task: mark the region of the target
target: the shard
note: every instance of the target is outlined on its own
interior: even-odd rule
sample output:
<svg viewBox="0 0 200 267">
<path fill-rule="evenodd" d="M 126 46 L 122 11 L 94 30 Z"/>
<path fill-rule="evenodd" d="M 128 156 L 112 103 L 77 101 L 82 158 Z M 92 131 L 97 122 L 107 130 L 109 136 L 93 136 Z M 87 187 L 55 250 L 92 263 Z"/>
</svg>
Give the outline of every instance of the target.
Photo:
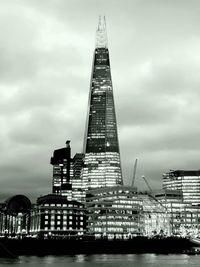
<svg viewBox="0 0 200 267">
<path fill-rule="evenodd" d="M 83 172 L 83 179 L 87 189 L 102 187 L 114 186 L 123 184 L 122 177 L 121 167 L 119 146 L 117 130 L 117 126 L 115 110 L 113 94 L 113 89 L 111 76 L 111 72 L 108 47 L 107 42 L 107 38 L 105 17 L 101 17 L 100 16 L 96 34 L 96 45 L 94 55 L 92 71 L 89 98 L 87 119 L 85 135 L 84 148 L 85 158 Z"/>
</svg>

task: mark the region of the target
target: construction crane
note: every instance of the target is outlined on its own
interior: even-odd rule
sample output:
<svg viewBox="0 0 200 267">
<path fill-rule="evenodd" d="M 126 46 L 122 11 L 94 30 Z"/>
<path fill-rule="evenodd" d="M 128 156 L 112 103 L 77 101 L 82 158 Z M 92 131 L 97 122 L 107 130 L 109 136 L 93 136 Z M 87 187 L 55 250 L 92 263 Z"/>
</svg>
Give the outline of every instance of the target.
<svg viewBox="0 0 200 267">
<path fill-rule="evenodd" d="M 147 180 L 144 175 L 142 177 L 145 182 L 145 183 L 150 191 L 151 193 L 153 191 Z"/>
<path fill-rule="evenodd" d="M 131 186 L 133 187 L 134 185 L 136 173 L 137 165 L 138 159 L 136 158 L 133 171 L 133 177 Z"/>
</svg>

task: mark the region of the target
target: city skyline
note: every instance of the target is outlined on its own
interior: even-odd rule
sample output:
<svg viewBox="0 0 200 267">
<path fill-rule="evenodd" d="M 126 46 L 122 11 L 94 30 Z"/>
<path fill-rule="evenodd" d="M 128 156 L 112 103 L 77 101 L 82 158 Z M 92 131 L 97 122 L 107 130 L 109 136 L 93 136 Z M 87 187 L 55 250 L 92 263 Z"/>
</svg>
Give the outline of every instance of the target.
<svg viewBox="0 0 200 267">
<path fill-rule="evenodd" d="M 145 184 L 139 180 L 142 173 L 146 176 L 153 188 L 161 187 L 162 173 L 172 169 L 199 169 L 198 160 L 200 155 L 198 139 L 199 135 L 199 109 L 198 98 L 200 61 L 198 24 L 200 4 L 195 1 L 181 1 L 181 7 L 179 1 L 124 1 L 120 1 L 115 5 L 113 1 L 99 3 L 86 0 L 84 3 L 76 0 L 76 4 L 71 1 L 49 2 L 22 1 L 18 2 L 7 1 L 0 4 L 0 28 L 2 29 L 1 46 L 0 88 L 2 97 L 0 101 L 1 113 L 1 160 L 0 167 L 2 199 L 14 193 L 27 192 L 28 196 L 34 197 L 50 191 L 52 170 L 49 159 L 54 149 L 61 146 L 68 138 L 72 142 L 72 155 L 82 150 L 93 49 L 95 45 L 95 30 L 99 14 L 106 14 L 107 26 L 113 83 L 115 94 L 115 104 L 117 117 L 124 183 L 130 185 L 135 157 L 139 159 L 136 183 L 141 189 L 146 189 Z"/>
</svg>

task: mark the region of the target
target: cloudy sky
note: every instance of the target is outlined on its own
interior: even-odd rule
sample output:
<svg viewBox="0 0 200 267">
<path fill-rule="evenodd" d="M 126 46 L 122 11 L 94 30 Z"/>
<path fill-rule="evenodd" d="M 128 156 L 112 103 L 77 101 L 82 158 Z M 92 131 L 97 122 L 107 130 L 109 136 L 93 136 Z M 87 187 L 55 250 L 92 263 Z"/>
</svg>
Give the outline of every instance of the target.
<svg viewBox="0 0 200 267">
<path fill-rule="evenodd" d="M 0 161 L 0 198 L 4 199 L 14 194 L 23 193 L 32 199 L 51 191 L 52 168 L 49 162 L 53 150 L 64 146 L 67 139 L 71 139 L 72 154 L 82 150 L 92 62 L 95 40 L 95 33 L 99 14 L 104 14 L 106 18 L 117 119 L 124 179 L 125 184 L 131 184 L 134 160 L 139 158 L 136 185 L 141 189 L 147 189 L 140 175 L 144 174 L 153 188 L 161 188 L 162 173 L 172 169 L 199 169 L 200 149 L 200 20 L 200 0 L 186 0 L 41 0 L 0 0 Z"/>
</svg>

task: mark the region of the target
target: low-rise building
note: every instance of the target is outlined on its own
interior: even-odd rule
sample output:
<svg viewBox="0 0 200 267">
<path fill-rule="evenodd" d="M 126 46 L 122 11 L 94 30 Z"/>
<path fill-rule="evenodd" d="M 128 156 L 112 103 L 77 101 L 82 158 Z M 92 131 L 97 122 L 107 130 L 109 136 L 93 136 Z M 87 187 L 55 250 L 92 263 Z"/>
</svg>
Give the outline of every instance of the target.
<svg viewBox="0 0 200 267">
<path fill-rule="evenodd" d="M 31 218 L 30 233 L 33 235 L 38 235 L 42 237 L 56 237 L 77 236 L 81 236 L 85 233 L 86 229 L 86 217 L 84 204 L 77 201 L 68 201 L 66 197 L 59 195 L 50 194 L 38 198 L 37 203 L 34 208 L 31 212 Z"/>
<path fill-rule="evenodd" d="M 18 235 L 19 236 L 23 234 L 24 235 L 29 233 L 30 223 L 30 215 L 32 206 L 30 201 L 26 196 L 22 195 L 16 195 L 12 197 L 11 197 L 1 204 L 0 211 L 0 234 L 6 236 L 14 236 Z"/>
</svg>

